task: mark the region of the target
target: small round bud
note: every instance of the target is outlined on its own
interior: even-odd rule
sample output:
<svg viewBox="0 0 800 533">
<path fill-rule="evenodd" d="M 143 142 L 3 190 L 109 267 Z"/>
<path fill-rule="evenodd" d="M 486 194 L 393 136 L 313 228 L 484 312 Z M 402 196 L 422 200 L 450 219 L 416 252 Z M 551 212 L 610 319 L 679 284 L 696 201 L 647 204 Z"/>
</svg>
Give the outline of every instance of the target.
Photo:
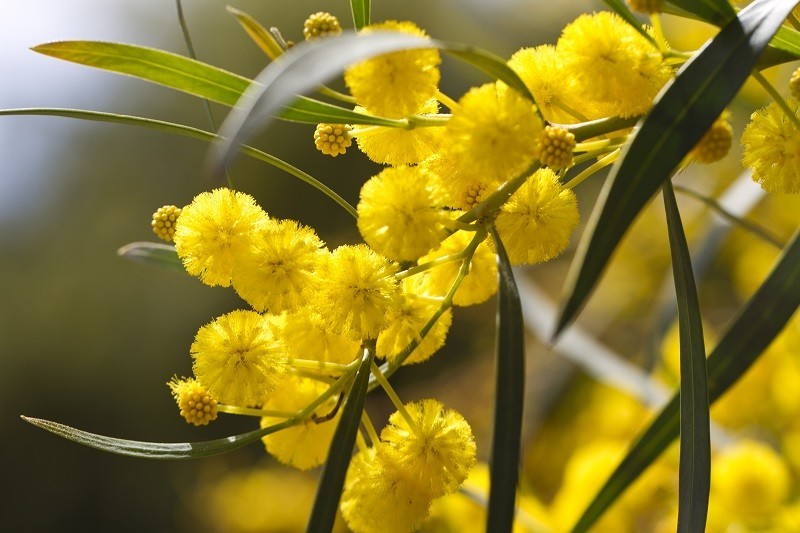
<svg viewBox="0 0 800 533">
<path fill-rule="evenodd" d="M 151 224 L 154 233 L 160 238 L 167 241 L 172 241 L 175 233 L 175 224 L 182 210 L 174 205 L 167 205 L 160 208 L 153 214 Z"/>
<path fill-rule="evenodd" d="M 625 0 L 630 9 L 637 12 L 646 14 L 659 13 L 663 11 L 663 0 Z"/>
<path fill-rule="evenodd" d="M 470 209 L 481 202 L 488 197 L 488 187 L 486 184 L 475 182 L 477 183 L 470 184 L 463 192 L 461 200 L 461 207 L 466 210 Z"/>
<path fill-rule="evenodd" d="M 346 152 L 346 149 L 352 145 L 352 139 L 350 135 L 351 128 L 350 125 L 321 123 L 317 125 L 314 135 L 315 144 L 317 149 L 323 153 L 335 157 Z"/>
<path fill-rule="evenodd" d="M 793 72 L 793 73 L 790 79 L 789 86 L 792 97 L 796 99 L 800 99 L 800 67 Z"/>
<path fill-rule="evenodd" d="M 703 164 L 709 164 L 720 160 L 727 155 L 732 145 L 733 131 L 732 127 L 728 120 L 729 112 L 724 112 L 711 126 L 690 153 L 690 155 L 693 160 Z"/>
<path fill-rule="evenodd" d="M 540 162 L 554 170 L 557 170 L 571 166 L 573 159 L 573 151 L 576 145 L 575 137 L 572 133 L 565 129 L 552 126 L 546 126 L 540 136 L 538 143 L 538 158 Z"/>
<path fill-rule="evenodd" d="M 180 410 L 180 414 L 187 422 L 196 425 L 194 426 L 206 425 L 211 421 L 217 419 L 217 402 L 206 388 L 196 380 L 192 378 L 184 378 L 180 379 L 174 377 L 167 384 L 170 388 Z"/>
<path fill-rule="evenodd" d="M 304 24 L 303 34 L 307 41 L 322 37 L 333 36 L 341 34 L 342 29 L 338 20 L 334 15 L 326 12 L 319 12 L 310 15 Z"/>
</svg>

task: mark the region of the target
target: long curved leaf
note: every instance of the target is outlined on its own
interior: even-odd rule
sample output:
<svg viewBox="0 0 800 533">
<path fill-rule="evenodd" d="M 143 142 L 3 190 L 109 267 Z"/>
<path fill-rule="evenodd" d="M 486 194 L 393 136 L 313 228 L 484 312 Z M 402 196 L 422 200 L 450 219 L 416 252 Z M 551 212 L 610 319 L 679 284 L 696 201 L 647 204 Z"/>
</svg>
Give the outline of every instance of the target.
<svg viewBox="0 0 800 533">
<path fill-rule="evenodd" d="M 370 24 L 370 18 L 371 4 L 370 0 L 351 0 L 350 3 L 353 20 L 355 29 L 359 30 Z"/>
<path fill-rule="evenodd" d="M 728 326 L 726 331 L 707 360 L 709 401 L 712 405 L 745 373 L 783 328 L 800 305 L 800 229 L 785 248 L 778 261 L 762 285 Z M 586 532 L 602 514 L 647 467 L 652 464 L 679 434 L 679 396 L 675 395 L 643 433 L 595 497 L 573 529 L 573 533 Z"/>
<path fill-rule="evenodd" d="M 689 250 L 671 181 L 666 180 L 662 188 L 666 213 L 678 310 L 680 349 L 680 446 L 678 532 L 704 531 L 706 522 L 710 486 L 711 452 L 707 374 L 703 330 L 697 293 Z"/>
<path fill-rule="evenodd" d="M 245 31 L 262 51 L 271 59 L 274 60 L 280 56 L 284 51 L 269 31 L 254 18 L 248 14 L 229 5 L 225 9 L 234 16 Z"/>
<path fill-rule="evenodd" d="M 364 345 L 364 349 L 361 362 L 357 370 L 339 421 L 331 442 L 328 455 L 321 476 L 307 529 L 308 533 L 331 531 L 334 523 L 347 470 L 351 460 L 362 413 L 366 399 L 371 367 L 375 354 L 375 341 L 366 341 Z"/>
<path fill-rule="evenodd" d="M 736 16 L 736 12 L 727 0 L 668 0 L 668 2 L 688 13 L 695 15 L 701 20 L 720 26 L 724 25 Z"/>
<path fill-rule="evenodd" d="M 499 285 L 497 336 L 497 354 L 495 395 L 490 472 L 490 489 L 486 531 L 512 531 L 515 514 L 515 502 L 519 473 L 521 442 L 521 433 L 524 399 L 525 376 L 524 341 L 524 328 L 520 298 L 510 263 L 502 242 L 494 227 L 489 227 L 497 253 Z"/>
<path fill-rule="evenodd" d="M 626 21 L 630 25 L 652 43 L 654 43 L 653 37 L 644 30 L 641 23 L 631 11 L 626 3 L 622 0 L 602 0 L 605 4 Z"/>
<path fill-rule="evenodd" d="M 119 256 L 132 261 L 170 270 L 184 271 L 183 266 L 173 246 L 160 243 L 146 242 L 134 242 L 120 248 L 117 252 Z"/>
<path fill-rule="evenodd" d="M 554 336 L 558 335 L 578 314 L 593 290 L 613 252 L 638 213 L 698 141 L 738 91 L 771 38 L 791 9 L 791 4 L 781 0 L 758 0 L 743 11 L 681 69 L 676 78 L 661 92 L 652 109 L 643 121 L 608 177 L 590 219 L 567 278 L 564 302 Z"/>
</svg>

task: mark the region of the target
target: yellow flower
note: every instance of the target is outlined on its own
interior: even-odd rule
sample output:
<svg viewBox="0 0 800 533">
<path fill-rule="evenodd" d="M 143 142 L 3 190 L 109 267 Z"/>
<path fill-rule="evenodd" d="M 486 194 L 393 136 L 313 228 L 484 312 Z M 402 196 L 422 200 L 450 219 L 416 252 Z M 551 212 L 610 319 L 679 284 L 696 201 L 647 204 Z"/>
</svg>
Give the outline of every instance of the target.
<svg viewBox="0 0 800 533">
<path fill-rule="evenodd" d="M 709 164 L 720 160 L 726 156 L 730 150 L 732 144 L 733 134 L 733 130 L 729 120 L 730 112 L 726 110 L 717 119 L 706 132 L 696 146 L 690 152 L 689 157 L 698 162 L 704 164 Z"/>
<path fill-rule="evenodd" d="M 478 178 L 482 181 L 505 181 L 522 172 L 533 163 L 537 155 L 537 144 L 543 125 L 532 102 L 507 86 L 490 83 L 470 90 L 459 100 L 459 107 L 455 109 L 445 129 L 442 148 L 445 155 L 457 163 L 461 170 L 470 180 Z"/>
<path fill-rule="evenodd" d="M 266 213 L 259 207 L 251 196 L 224 188 L 220 188 L 196 196 L 190 205 L 183 209 L 176 226 L 174 238 L 176 250 L 185 268 L 189 274 L 200 277 L 203 283 L 212 286 L 220 285 L 225 287 L 229 286 L 238 260 L 249 251 L 251 237 L 254 231 L 268 220 Z"/>
<path fill-rule="evenodd" d="M 160 208 L 153 214 L 151 224 L 154 233 L 163 240 L 172 241 L 175 233 L 175 226 L 177 219 L 181 213 L 181 209 L 173 205 L 167 205 Z"/>
<path fill-rule="evenodd" d="M 312 229 L 291 220 L 270 220 L 252 234 L 252 246 L 248 253 L 242 255 L 233 277 L 233 285 L 239 295 L 258 311 L 268 310 L 273 313 L 279 313 L 285 310 L 291 310 L 305 304 L 309 294 L 316 290 L 316 273 L 324 261 L 327 253 L 323 248 L 324 244 Z"/>
<path fill-rule="evenodd" d="M 316 312 L 306 307 L 283 315 L 281 324 L 280 335 L 285 345 L 289 357 L 293 359 L 306 359 L 343 364 L 347 364 L 353 361 L 359 354 L 360 342 L 353 341 L 331 332 L 325 327 L 323 318 Z"/>
<path fill-rule="evenodd" d="M 388 322 L 388 327 L 379 334 L 377 341 L 377 353 L 379 357 L 384 358 L 391 362 L 405 349 L 412 340 L 419 340 L 420 331 L 439 309 L 441 303 L 431 295 L 425 293 L 426 285 L 424 281 L 425 272 L 402 280 L 402 285 L 405 297 L 403 305 L 389 313 Z M 428 359 L 444 344 L 446 336 L 452 322 L 452 312 L 450 308 L 442 314 L 428 333 L 406 359 L 403 364 L 419 363 Z"/>
<path fill-rule="evenodd" d="M 312 306 L 319 311 L 332 331 L 353 340 L 375 339 L 386 324 L 386 314 L 402 304 L 402 292 L 394 276 L 398 269 L 396 264 L 374 252 L 364 245 L 346 245 L 338 248 L 332 252 L 330 260 L 320 275 L 318 292 L 315 296 Z"/>
<path fill-rule="evenodd" d="M 191 347 L 194 374 L 220 402 L 233 405 L 245 406 L 261 404 L 266 394 L 273 390 L 286 372 L 288 363 L 282 343 L 274 334 L 269 318 L 253 311 L 237 310 L 217 318 L 212 322 L 200 328 Z"/>
<path fill-rule="evenodd" d="M 434 49 L 425 49 L 397 52 L 383 55 L 355 64 L 346 70 L 344 76 L 345 83 L 359 104 L 373 114 L 390 118 L 401 118 L 415 113 L 427 102 L 436 96 L 440 77 L 438 66 L 441 61 L 438 51 Z M 386 21 L 382 23 L 370 25 L 362 30 L 363 34 L 378 31 L 393 31 L 426 38 L 426 33 L 411 22 Z"/>
<path fill-rule="evenodd" d="M 381 445 L 377 447 L 377 453 L 384 464 L 391 462 L 404 471 L 409 476 L 413 483 L 419 486 L 422 493 L 430 495 L 431 499 L 455 492 L 467 477 L 476 462 L 476 447 L 470 426 L 460 414 L 453 410 L 447 409 L 437 400 L 428 399 L 417 402 L 409 403 L 404 406 L 413 423 L 413 428 L 399 410 L 391 415 L 388 423 L 381 433 Z"/>
<path fill-rule="evenodd" d="M 325 462 L 332 437 L 339 419 L 339 413 L 333 419 L 318 423 L 311 417 L 297 425 L 261 437 L 267 451 L 282 463 L 303 470 L 313 468 Z M 295 376 L 287 376 L 265 400 L 261 409 L 291 412 L 299 411 L 314 401 L 327 390 L 327 386 L 322 382 Z M 316 416 L 325 416 L 335 408 L 335 398 L 319 406 L 315 412 Z M 262 417 L 260 424 L 262 428 L 277 424 L 285 420 L 284 418 Z"/>
<path fill-rule="evenodd" d="M 180 378 L 175 377 L 167 383 L 177 403 L 180 410 L 180 414 L 187 422 L 196 425 L 194 426 L 206 425 L 217 418 L 217 402 L 206 388 L 196 380 L 192 378 Z"/>
<path fill-rule="evenodd" d="M 445 156 L 440 152 L 433 155 L 421 163 L 420 167 L 432 175 L 435 183 L 441 194 L 446 205 L 458 209 L 469 210 L 492 194 L 501 185 L 501 181 L 488 179 L 484 176 L 477 176 L 463 168 L 455 157 Z"/>
<path fill-rule="evenodd" d="M 430 127 L 419 127 L 411 129 L 375 126 L 355 126 L 350 134 L 355 136 L 359 148 L 371 160 L 377 163 L 395 166 L 411 164 L 416 164 L 430 156 L 439 148 L 444 128 L 436 126 Z M 436 114 L 438 110 L 438 104 L 436 100 L 430 100 L 413 114 Z M 355 107 L 356 111 L 369 114 L 367 110 L 361 107 Z"/>
<path fill-rule="evenodd" d="M 361 200 L 358 205 L 358 227 L 365 241 L 375 250 L 392 260 L 403 261 L 415 260 L 435 246 L 447 236 L 443 226 L 450 220 L 449 213 L 442 208 L 443 200 L 430 175 L 418 167 L 404 167 L 388 167 L 366 182 L 360 192 Z"/>
<path fill-rule="evenodd" d="M 462 281 L 457 290 L 453 299 L 454 304 L 460 306 L 468 306 L 484 302 L 496 293 L 498 287 L 496 258 L 487 241 L 483 241 L 477 248 L 471 262 L 469 272 Z M 461 267 L 461 261 L 445 263 L 429 270 L 429 274 L 424 279 L 431 294 L 446 295 L 456 278 Z M 417 263 L 422 264 L 447 255 L 459 253 L 465 250 L 474 235 L 470 232 L 458 231 L 443 241 L 438 248 L 419 259 Z"/>
<path fill-rule="evenodd" d="M 649 108 L 653 99 L 661 88 L 673 75 L 673 71 L 655 47 L 643 36 L 616 14 L 604 11 L 592 15 L 584 14 L 565 27 L 557 43 L 557 50 L 563 61 L 564 74 L 567 79 L 574 79 L 577 95 L 582 99 L 594 103 L 602 114 L 629 117 L 645 113 Z"/>
<path fill-rule="evenodd" d="M 773 102 L 766 107 L 753 113 L 750 122 L 743 132 L 741 140 L 744 149 L 743 160 L 744 166 L 753 169 L 753 180 L 760 184 L 765 191 L 772 193 L 795 194 L 800 193 L 800 132 L 793 120 L 789 119 L 778 105 Z M 797 110 L 797 102 L 789 100 L 790 108 Z"/>
<path fill-rule="evenodd" d="M 571 235 L 578 225 L 579 217 L 576 197 L 572 191 L 563 187 L 555 173 L 551 169 L 543 168 L 534 173 L 526 182 L 502 207 L 496 219 L 496 226 L 512 264 L 533 264 L 549 260 L 557 256 L 568 246 Z"/>
<path fill-rule="evenodd" d="M 342 124 L 335 124 L 321 123 L 317 125 L 314 134 L 315 147 L 324 154 L 334 157 L 346 153 L 346 149 L 352 145 L 351 132 L 352 128 L 348 125 Z"/>
</svg>

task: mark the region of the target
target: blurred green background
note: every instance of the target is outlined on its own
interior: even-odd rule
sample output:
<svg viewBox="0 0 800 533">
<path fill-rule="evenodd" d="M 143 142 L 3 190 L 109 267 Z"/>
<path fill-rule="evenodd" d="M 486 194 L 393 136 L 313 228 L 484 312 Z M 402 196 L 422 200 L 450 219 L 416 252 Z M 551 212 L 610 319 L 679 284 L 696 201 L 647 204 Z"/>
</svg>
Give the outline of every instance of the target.
<svg viewBox="0 0 800 533">
<path fill-rule="evenodd" d="M 243 305 L 231 290 L 209 288 L 186 276 L 127 262 L 116 257 L 117 248 L 132 241 L 155 240 L 149 226 L 150 213 L 163 204 L 185 205 L 197 193 L 215 186 L 202 175 L 207 146 L 200 142 L 137 128 L 56 118 L 3 116 L 0 120 L 0 449 L 4 494 L 0 501 L 0 530 L 14 531 L 203 531 L 191 493 L 202 472 L 257 463 L 265 456 L 257 444 L 222 458 L 180 463 L 155 462 L 108 455 L 57 438 L 20 421 L 21 414 L 55 420 L 98 433 L 141 440 L 168 441 L 204 440 L 253 429 L 253 420 L 226 416 L 208 428 L 195 429 L 182 422 L 164 383 L 174 374 L 190 374 L 188 348 L 199 326 L 222 313 Z M 208 128 L 202 101 L 142 82 L 40 56 L 27 49 L 39 43 L 63 39 L 92 39 L 131 42 L 186 54 L 173 1 L 33 0 L 4 3 L 0 24 L 0 107 L 71 107 L 138 115 Z M 471 43 L 506 57 L 519 48 L 554 41 L 563 25 L 579 12 L 600 6 L 594 1 L 377 1 L 373 2 L 373 20 L 410 18 L 438 38 Z M 293 218 L 312 225 L 330 245 L 359 240 L 351 220 L 322 195 L 274 169 L 252 160 L 240 160 L 232 170 L 236 186 L 253 194 L 270 215 Z M 321 179 L 355 204 L 359 187 L 377 168 L 356 151 L 332 160 L 313 150 L 312 127 L 276 122 L 254 143 Z M 225 9 L 225 3 L 202 0 L 184 4 L 199 59 L 253 77 L 265 66 L 265 59 Z M 409 370 L 400 378 L 411 382 L 492 346 L 493 303 L 468 311 L 458 311 L 445 354 L 433 367 Z M 231 4 L 270 26 L 278 26 L 287 38 L 300 40 L 303 20 L 311 13 L 328 9 L 350 25 L 347 1 L 241 2 Z M 447 58 L 443 70 L 443 91 L 458 97 L 469 85 L 485 81 L 482 75 Z M 227 110 L 214 107 L 215 116 L 221 121 Z"/>
</svg>

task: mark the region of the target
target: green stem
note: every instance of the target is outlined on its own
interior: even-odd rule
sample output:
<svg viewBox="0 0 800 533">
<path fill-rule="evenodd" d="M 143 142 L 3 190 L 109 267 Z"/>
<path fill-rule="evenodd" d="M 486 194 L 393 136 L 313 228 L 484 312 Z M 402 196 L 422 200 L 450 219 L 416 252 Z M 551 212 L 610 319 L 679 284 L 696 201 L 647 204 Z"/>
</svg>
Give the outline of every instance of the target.
<svg viewBox="0 0 800 533">
<path fill-rule="evenodd" d="M 377 445 L 380 441 L 379 437 L 374 426 L 371 421 L 365 409 L 362 413 L 361 420 L 371 444 L 373 446 Z"/>
<path fill-rule="evenodd" d="M 450 109 L 451 112 L 458 109 L 459 105 L 456 101 L 440 91 L 437 91 L 436 99 Z"/>
<path fill-rule="evenodd" d="M 403 403 L 391 385 L 388 381 L 379 367 L 378 367 L 373 360 L 371 367 L 372 374 L 391 400 L 393 404 L 412 430 L 416 433 L 420 433 L 419 427 L 407 411 Z"/>
<path fill-rule="evenodd" d="M 441 127 L 446 126 L 451 117 L 451 114 L 432 114 L 430 115 L 414 115 L 407 117 L 408 125 L 407 129 L 414 129 L 420 127 Z"/>
<path fill-rule="evenodd" d="M 579 152 L 587 152 L 599 150 L 605 148 L 607 148 L 612 145 L 620 145 L 625 143 L 629 137 L 626 136 L 619 137 L 616 137 L 594 141 L 585 142 L 576 144 L 574 151 Z"/>
<path fill-rule="evenodd" d="M 357 100 L 353 97 L 330 88 L 326 86 L 321 86 L 317 88 L 317 92 L 325 96 L 350 104 L 355 104 Z"/>
<path fill-rule="evenodd" d="M 769 81 L 758 71 L 754 70 L 751 75 L 756 79 L 784 112 L 788 118 L 792 121 L 797 128 L 800 129 L 800 118 L 797 117 L 796 112 L 791 109 L 786 101 Z"/>
<path fill-rule="evenodd" d="M 555 96 L 551 101 L 551 104 L 565 112 L 577 120 L 584 122 L 588 121 L 587 117 L 581 113 L 565 103 Z"/>
<path fill-rule="evenodd" d="M 330 371 L 338 373 L 345 373 L 353 371 L 354 367 L 353 363 L 347 364 L 341 364 L 316 360 L 296 359 L 290 359 L 290 365 L 297 369 L 322 370 Z"/>
<path fill-rule="evenodd" d="M 537 162 L 516 177 L 502 185 L 485 200 L 460 217 L 459 216 L 458 221 L 466 223 L 472 222 L 499 209 L 526 181 L 533 173 L 541 167 L 541 163 Z"/>
<path fill-rule="evenodd" d="M 412 276 L 444 264 L 461 260 L 465 258 L 465 251 L 464 251 L 442 256 L 428 262 L 426 262 L 395 274 L 395 278 L 399 280 Z"/>
<path fill-rule="evenodd" d="M 582 141 L 632 127 L 642 118 L 641 116 L 625 117 L 611 117 L 588 121 L 577 124 L 553 124 L 557 127 L 566 129 L 574 134 L 577 142 Z"/>
<path fill-rule="evenodd" d="M 567 189 L 572 189 L 589 177 L 603 168 L 613 163 L 618 157 L 620 153 L 619 149 L 616 150 L 608 154 L 567 182 L 564 187 Z"/>
<path fill-rule="evenodd" d="M 274 410 L 266 410 L 223 404 L 218 404 L 217 408 L 219 412 L 223 412 L 227 414 L 232 414 L 259 417 L 273 417 L 290 419 L 295 416 L 298 412 L 293 412 Z"/>
</svg>

